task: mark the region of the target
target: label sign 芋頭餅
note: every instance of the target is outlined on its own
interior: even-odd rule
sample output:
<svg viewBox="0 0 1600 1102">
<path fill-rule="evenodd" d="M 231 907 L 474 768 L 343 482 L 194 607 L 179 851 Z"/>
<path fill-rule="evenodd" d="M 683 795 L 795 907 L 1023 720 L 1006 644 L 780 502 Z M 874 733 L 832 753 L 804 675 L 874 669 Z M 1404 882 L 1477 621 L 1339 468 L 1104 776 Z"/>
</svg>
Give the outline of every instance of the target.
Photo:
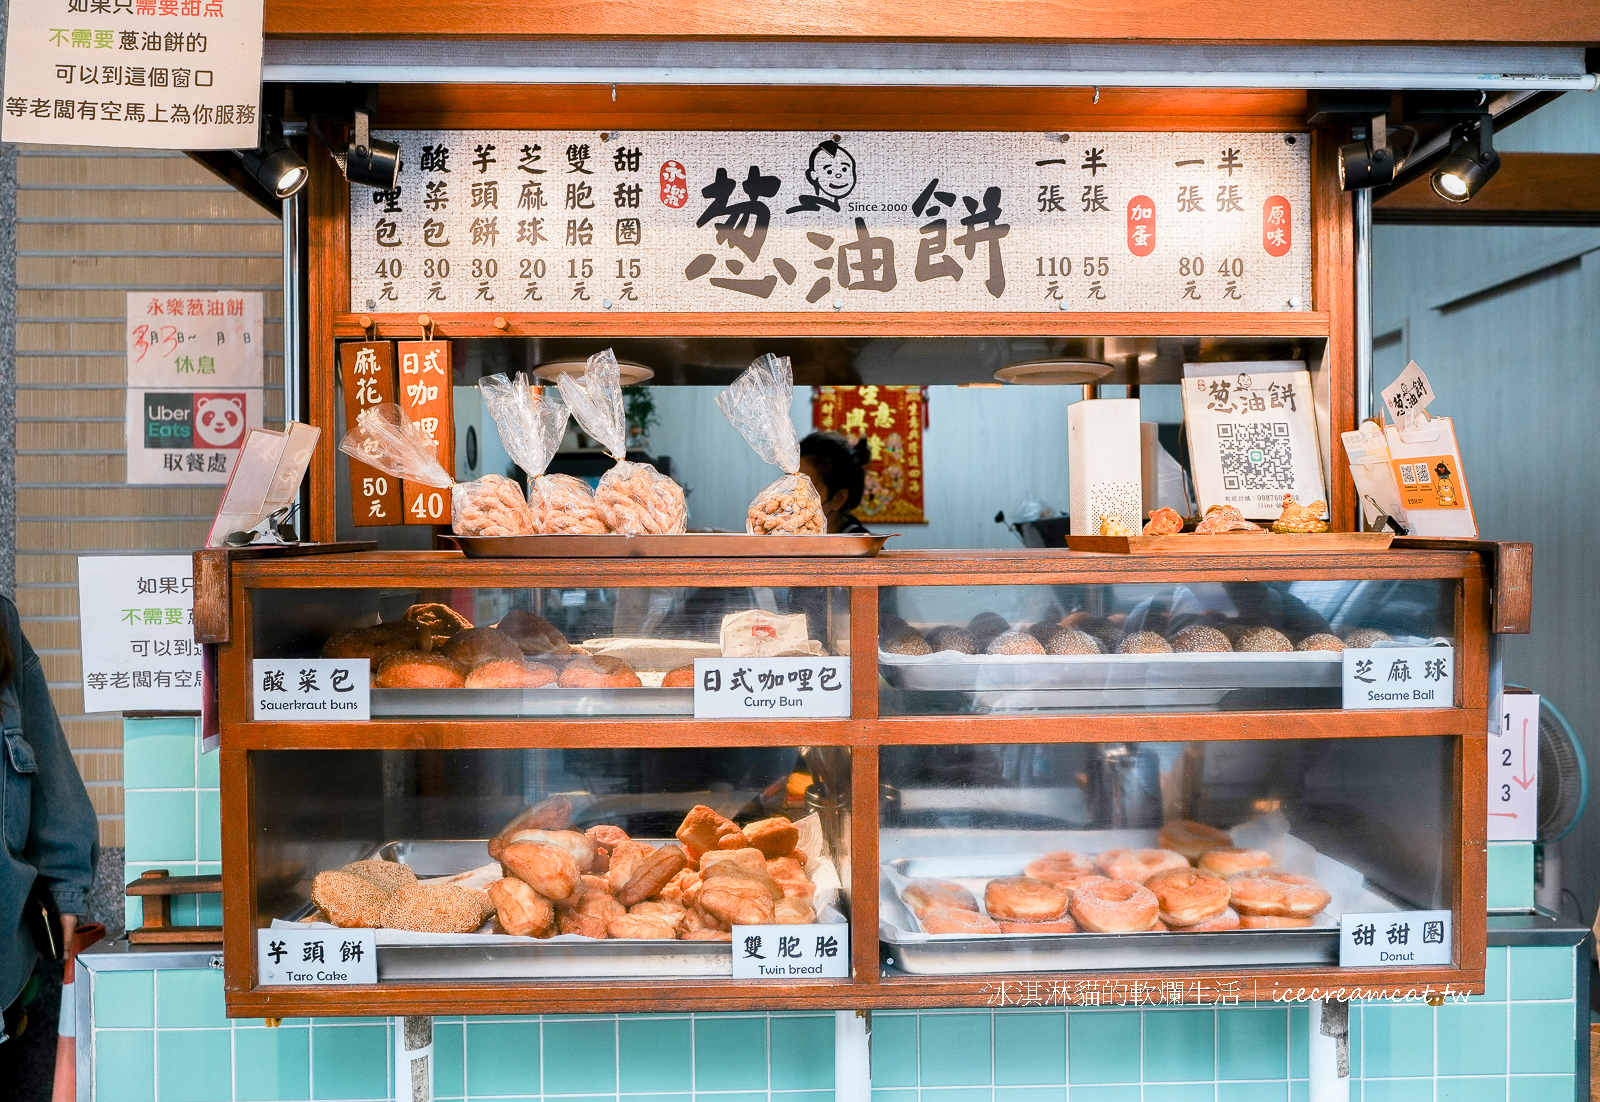
<svg viewBox="0 0 1600 1102">
<path fill-rule="evenodd" d="M 252 670 L 253 718 L 257 721 L 295 721 L 366 720 L 370 718 L 370 659 L 303 659 L 273 660 L 255 659 Z"/>
<path fill-rule="evenodd" d="M 322 985 L 373 984 L 378 981 L 377 971 L 375 929 L 307 927 L 295 929 L 271 928 L 257 930 L 257 959 L 260 985 Z"/>
<path fill-rule="evenodd" d="M 1538 813 L 1539 791 L 1538 776 L 1540 695 L 1505 691 L 1501 696 L 1500 714 L 1493 723 L 1488 740 L 1488 838 L 1492 841 L 1537 840 L 1539 817 Z"/>
<path fill-rule="evenodd" d="M 1367 709 L 1445 708 L 1454 706 L 1453 684 L 1455 656 L 1453 647 L 1382 647 L 1367 649 L 1348 648 L 1341 653 L 1343 709 Z"/>
<path fill-rule="evenodd" d="M 201 710 L 202 646 L 194 639 L 192 557 L 182 556 L 84 556 L 77 561 L 84 712 L 139 711 L 183 712 Z"/>
<path fill-rule="evenodd" d="M 1361 913 L 1345 913 L 1339 918 L 1340 967 L 1440 965 L 1452 963 L 1452 913 L 1448 910 Z"/>
<path fill-rule="evenodd" d="M 850 716 L 850 659 L 829 657 L 746 657 L 738 658 L 695 658 L 694 711 L 695 718 L 842 718 Z"/>
<path fill-rule="evenodd" d="M 845 978 L 849 976 L 849 924 L 832 924 L 732 926 L 733 978 L 783 981 L 808 978 Z"/>
</svg>

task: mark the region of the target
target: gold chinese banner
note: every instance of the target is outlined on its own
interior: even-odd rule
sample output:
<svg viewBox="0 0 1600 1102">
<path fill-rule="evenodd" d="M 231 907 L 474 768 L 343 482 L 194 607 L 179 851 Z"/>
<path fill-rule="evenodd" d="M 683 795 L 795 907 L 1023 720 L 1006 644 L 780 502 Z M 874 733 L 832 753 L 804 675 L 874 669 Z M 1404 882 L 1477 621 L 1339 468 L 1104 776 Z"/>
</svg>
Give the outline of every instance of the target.
<svg viewBox="0 0 1600 1102">
<path fill-rule="evenodd" d="M 885 524 L 925 524 L 922 445 L 927 419 L 927 395 L 925 386 L 827 386 L 818 388 L 814 400 L 814 425 L 818 430 L 839 432 L 852 444 L 865 438 L 871 450 L 862 500 L 855 513 L 863 522 Z"/>
</svg>

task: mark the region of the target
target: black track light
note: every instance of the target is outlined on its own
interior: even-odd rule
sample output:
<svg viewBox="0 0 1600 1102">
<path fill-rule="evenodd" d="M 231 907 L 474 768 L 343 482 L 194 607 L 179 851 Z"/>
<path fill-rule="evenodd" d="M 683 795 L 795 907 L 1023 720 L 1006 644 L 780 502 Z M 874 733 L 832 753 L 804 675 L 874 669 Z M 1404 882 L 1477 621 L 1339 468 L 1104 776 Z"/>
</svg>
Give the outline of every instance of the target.
<svg viewBox="0 0 1600 1102">
<path fill-rule="evenodd" d="M 307 183 L 308 173 L 306 161 L 291 147 L 284 137 L 280 120 L 266 115 L 262 144 L 255 149 L 237 151 L 244 166 L 263 187 L 280 199 L 286 198 L 298 192 Z"/>
<path fill-rule="evenodd" d="M 346 122 L 327 115 L 313 114 L 309 121 L 312 132 L 328 146 L 340 168 L 350 183 L 364 185 L 381 191 L 394 188 L 400 170 L 402 157 L 400 146 L 396 143 L 374 138 L 370 134 L 371 105 L 366 108 L 357 107 L 353 113 L 353 122 L 347 122 L 350 127 L 350 137 L 344 144 L 337 144 L 328 138 L 321 125 L 327 122 Z"/>
<path fill-rule="evenodd" d="M 1478 193 L 1500 168 L 1500 157 L 1492 146 L 1493 130 L 1492 117 L 1484 113 L 1475 125 L 1461 128 L 1450 151 L 1434 168 L 1430 182 L 1435 193 L 1448 202 L 1465 203 Z"/>
<path fill-rule="evenodd" d="M 1393 182 L 1399 159 L 1388 143 L 1385 115 L 1374 116 L 1366 137 L 1343 145 L 1338 150 L 1338 162 L 1339 176 L 1342 189 L 1348 191 L 1384 186 Z"/>
</svg>

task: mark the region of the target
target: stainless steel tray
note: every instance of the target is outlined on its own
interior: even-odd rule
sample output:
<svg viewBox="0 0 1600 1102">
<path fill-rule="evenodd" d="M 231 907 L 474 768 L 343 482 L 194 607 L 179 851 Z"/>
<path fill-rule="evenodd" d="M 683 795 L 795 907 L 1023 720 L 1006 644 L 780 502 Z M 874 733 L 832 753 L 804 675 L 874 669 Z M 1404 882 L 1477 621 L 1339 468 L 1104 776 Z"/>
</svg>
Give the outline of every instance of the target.
<svg viewBox="0 0 1600 1102">
<path fill-rule="evenodd" d="M 458 716 L 544 716 L 693 715 L 693 688 L 564 689 L 552 687 L 532 689 L 373 689 L 371 695 L 371 715 L 393 717 L 447 715 Z"/>
<path fill-rule="evenodd" d="M 753 535 L 734 533 L 687 533 L 679 535 L 543 535 L 492 537 L 450 536 L 468 558 L 595 558 L 726 557 L 875 557 L 890 535 Z"/>
<path fill-rule="evenodd" d="M 1124 655 L 1040 656 L 964 655 L 952 651 L 911 657 L 879 651 L 879 666 L 898 688 L 917 690 L 993 692 L 998 691 L 1301 688 L 1336 688 L 1341 684 L 1341 655 L 1324 652 Z"/>
</svg>

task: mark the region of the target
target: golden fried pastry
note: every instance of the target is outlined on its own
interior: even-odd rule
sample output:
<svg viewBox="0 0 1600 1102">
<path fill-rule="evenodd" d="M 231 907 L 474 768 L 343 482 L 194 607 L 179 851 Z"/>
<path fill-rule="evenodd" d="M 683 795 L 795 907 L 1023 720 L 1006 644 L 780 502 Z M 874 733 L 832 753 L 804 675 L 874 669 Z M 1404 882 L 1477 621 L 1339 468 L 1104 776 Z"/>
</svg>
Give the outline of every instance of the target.
<svg viewBox="0 0 1600 1102">
<path fill-rule="evenodd" d="M 630 839 L 614 846 L 611 855 L 606 876 L 612 894 L 616 894 L 625 886 L 632 875 L 635 863 L 648 857 L 656 848 L 648 844 Z"/>
<path fill-rule="evenodd" d="M 773 923 L 778 924 L 809 924 L 816 922 L 817 914 L 809 901 L 787 896 L 775 904 Z"/>
<path fill-rule="evenodd" d="M 609 531 L 594 499 L 594 493 L 586 482 L 567 474 L 545 474 L 531 479 L 529 486 L 529 504 L 538 534 L 596 535 L 605 534 Z"/>
<path fill-rule="evenodd" d="M 1130 881 L 1141 884 L 1157 873 L 1167 869 L 1189 867 L 1188 859 L 1180 853 L 1166 849 L 1114 849 L 1101 854 L 1096 859 L 1096 864 L 1109 879 Z"/>
<path fill-rule="evenodd" d="M 558 903 L 567 900 L 576 893 L 579 883 L 579 867 L 572 854 L 560 846 L 538 841 L 524 841 L 507 844 L 500 860 L 507 873 L 521 879 L 540 894 Z"/>
<path fill-rule="evenodd" d="M 754 535 L 777 534 L 826 534 L 827 524 L 815 486 L 804 475 L 785 475 L 761 491 L 751 503 L 747 511 L 747 533 Z"/>
<path fill-rule="evenodd" d="M 554 909 L 550 901 L 516 877 L 506 877 L 491 884 L 487 890 L 491 902 L 494 906 L 500 927 L 505 933 L 522 936 L 533 936 L 550 928 L 555 922 Z"/>
<path fill-rule="evenodd" d="M 1239 652 L 1291 652 L 1294 648 L 1287 636 L 1274 628 L 1261 626 L 1251 628 L 1242 633 L 1237 641 L 1236 648 Z"/>
<path fill-rule="evenodd" d="M 525 610 L 515 609 L 505 614 L 496 626 L 501 633 L 517 644 L 523 654 L 531 656 L 566 654 L 570 648 L 565 636 L 544 618 Z"/>
<path fill-rule="evenodd" d="M 729 925 L 721 919 L 702 910 L 697 906 L 688 908 L 683 921 L 682 928 L 686 936 L 691 933 L 700 932 L 725 932 L 729 929 Z"/>
<path fill-rule="evenodd" d="M 1240 928 L 1241 920 L 1239 914 L 1230 907 L 1225 907 L 1220 911 L 1188 926 L 1173 926 L 1171 931 L 1183 933 L 1221 932 Z"/>
<path fill-rule="evenodd" d="M 610 919 L 607 923 L 606 932 L 611 939 L 622 939 L 676 940 L 678 936 L 678 927 L 656 915 L 637 915 L 630 913 Z"/>
<path fill-rule="evenodd" d="M 907 907 L 920 918 L 929 911 L 944 909 L 978 911 L 977 899 L 964 886 L 954 881 L 937 879 L 919 879 L 909 883 L 901 893 L 902 899 Z"/>
<path fill-rule="evenodd" d="M 665 845 L 648 856 L 634 862 L 628 880 L 616 893 L 618 901 L 630 907 L 642 902 L 657 893 L 681 871 L 687 867 L 687 857 L 681 848 L 675 845 Z"/>
<path fill-rule="evenodd" d="M 1045 855 L 1026 866 L 1024 876 L 1058 885 L 1065 879 L 1074 879 L 1081 876 L 1095 874 L 1096 867 L 1092 859 L 1086 855 L 1070 851 L 1055 851 Z"/>
<path fill-rule="evenodd" d="M 557 928 L 560 934 L 573 934 L 598 939 L 608 938 L 607 926 L 611 918 L 616 916 L 578 911 L 560 911 L 557 915 Z"/>
<path fill-rule="evenodd" d="M 775 902 L 785 896 L 785 890 L 763 869 L 754 870 L 742 864 L 726 862 L 701 871 L 702 893 L 705 887 L 715 882 L 734 881 L 755 886 Z"/>
<path fill-rule="evenodd" d="M 1230 894 L 1227 882 L 1215 873 L 1187 867 L 1164 870 L 1151 876 L 1143 885 L 1156 895 L 1160 920 L 1170 927 L 1189 926 L 1215 915 L 1228 906 Z"/>
<path fill-rule="evenodd" d="M 1195 529 L 1195 534 L 1215 534 L 1239 531 L 1262 531 L 1260 526 L 1243 518 L 1242 514 L 1236 507 L 1229 505 L 1214 505 L 1206 510 L 1203 518 Z"/>
<path fill-rule="evenodd" d="M 806 874 L 803 864 L 797 859 L 791 855 L 770 859 L 764 864 L 768 875 L 780 883 L 786 880 L 806 880 Z"/>
<path fill-rule="evenodd" d="M 917 916 L 924 932 L 932 935 L 955 934 L 996 934 L 1003 931 L 998 923 L 974 910 L 945 908 L 932 910 Z"/>
<path fill-rule="evenodd" d="M 966 629 L 975 642 L 977 652 L 983 652 L 996 636 L 1011 630 L 1011 625 L 1006 619 L 991 611 L 980 613 L 970 620 Z"/>
<path fill-rule="evenodd" d="M 1321 533 L 1329 531 L 1329 523 L 1321 518 L 1327 510 L 1326 501 L 1319 500 L 1303 507 L 1295 502 L 1292 495 L 1285 493 L 1280 517 L 1271 524 L 1270 530 L 1276 533 L 1295 534 Z"/>
<path fill-rule="evenodd" d="M 671 924 L 675 930 L 680 928 L 685 917 L 687 909 L 680 903 L 655 900 L 641 902 L 629 908 L 627 913 L 638 915 L 648 915 Z"/>
<path fill-rule="evenodd" d="M 1243 916 L 1282 916 L 1311 918 L 1331 902 L 1331 895 L 1314 879 L 1293 874 L 1264 870 L 1232 878 L 1228 882 L 1234 907 Z"/>
<path fill-rule="evenodd" d="M 737 825 L 712 809 L 703 805 L 696 805 L 687 814 L 675 834 L 692 862 L 698 862 L 704 852 L 718 849 L 720 841 L 737 836 L 743 845 L 743 833 Z"/>
<path fill-rule="evenodd" d="M 1341 652 L 1346 648 L 1346 644 L 1335 635 L 1324 632 L 1308 635 L 1295 645 L 1295 650 L 1303 652 L 1319 651 L 1330 652 Z"/>
<path fill-rule="evenodd" d="M 746 825 L 742 830 L 750 846 L 760 851 L 768 859 L 784 857 L 792 852 L 799 839 L 799 831 L 792 821 L 783 817 L 773 817 Z"/>
<path fill-rule="evenodd" d="M 452 531 L 455 535 L 496 537 L 530 535 L 535 533 L 535 521 L 521 488 L 516 482 L 502 475 L 487 474 L 472 482 L 455 484 L 452 488 Z"/>
<path fill-rule="evenodd" d="M 1172 650 L 1181 653 L 1209 653 L 1232 652 L 1233 646 L 1226 634 L 1217 628 L 1206 625 L 1191 625 L 1178 631 L 1172 638 Z"/>
<path fill-rule="evenodd" d="M 1139 631 L 1126 634 L 1117 645 L 1116 654 L 1137 654 L 1170 653 L 1174 649 L 1161 635 L 1153 631 Z"/>
<path fill-rule="evenodd" d="M 1313 918 L 1309 916 L 1276 916 L 1245 914 L 1239 914 L 1239 926 L 1244 929 L 1273 929 L 1310 927 L 1313 923 Z"/>
<path fill-rule="evenodd" d="M 379 662 L 373 675 L 373 688 L 426 688 L 430 689 L 461 688 L 465 686 L 467 669 L 459 663 L 441 654 L 415 651 L 400 651 L 387 656 Z"/>
<path fill-rule="evenodd" d="M 1133 535 L 1120 517 L 1104 517 L 1101 521 L 1099 528 L 1099 535 L 1104 537 L 1113 536 L 1128 536 Z"/>
<path fill-rule="evenodd" d="M 416 874 L 410 866 L 403 863 L 378 859 L 368 859 L 349 863 L 342 867 L 344 871 L 367 879 L 386 891 L 394 890 L 417 882 Z"/>
<path fill-rule="evenodd" d="M 443 646 L 442 653 L 454 659 L 470 669 L 482 663 L 494 660 L 511 660 L 520 662 L 523 657 L 522 649 L 511 638 L 494 627 L 474 627 L 456 633 Z"/>
<path fill-rule="evenodd" d="M 964 628 L 953 626 L 940 626 L 927 633 L 926 640 L 933 652 L 948 651 L 969 655 L 978 653 L 978 646 L 972 634 Z"/>
<path fill-rule="evenodd" d="M 984 653 L 991 655 L 1009 655 L 1014 656 L 1041 655 L 1045 653 L 1044 647 L 1037 639 L 1023 631 L 1010 630 L 995 636 L 987 645 Z"/>
<path fill-rule="evenodd" d="M 662 688 L 693 688 L 695 683 L 695 670 L 692 662 L 678 667 L 665 674 L 661 683 Z"/>
<path fill-rule="evenodd" d="M 526 828 L 515 832 L 506 839 L 506 845 L 518 843 L 544 843 L 563 849 L 571 855 L 580 873 L 586 872 L 592 864 L 597 851 L 596 842 L 586 834 L 573 830 L 547 830 L 536 828 Z"/>
<path fill-rule="evenodd" d="M 682 870 L 657 893 L 660 900 L 681 903 L 686 907 L 693 906 L 698 898 L 698 892 L 702 882 L 700 874 L 697 870 L 687 868 Z"/>
<path fill-rule="evenodd" d="M 417 932 L 462 934 L 474 932 L 496 911 L 484 893 L 454 885 L 440 885 L 414 884 L 389 893 L 382 912 L 381 924 L 384 928 L 406 930 Z"/>
<path fill-rule="evenodd" d="M 1378 642 L 1391 640 L 1391 635 L 1379 629 L 1363 628 L 1351 631 L 1344 636 L 1345 646 L 1351 649 L 1365 649 L 1372 648 Z"/>
<path fill-rule="evenodd" d="M 548 666 L 538 663 L 528 663 L 519 658 L 512 660 L 488 660 L 473 667 L 465 679 L 465 687 L 471 689 L 537 688 L 553 686 L 558 678 L 555 671 Z"/>
<path fill-rule="evenodd" d="M 379 927 L 389 891 L 370 880 L 343 870 L 327 870 L 317 874 L 313 881 L 311 895 L 314 902 L 335 926 L 350 928 Z"/>
<path fill-rule="evenodd" d="M 642 682 L 632 668 L 620 659 L 610 656 L 580 656 L 569 662 L 559 675 L 557 683 L 562 688 L 619 688 L 642 687 Z"/>
<path fill-rule="evenodd" d="M 600 874 L 606 873 L 609 869 L 611 854 L 617 845 L 630 840 L 626 832 L 620 828 L 610 824 L 601 824 L 587 828 L 584 833 L 595 845 L 595 856 L 591 862 L 589 871 Z"/>
<path fill-rule="evenodd" d="M 1045 643 L 1046 653 L 1052 655 L 1090 655 L 1103 653 L 1101 644 L 1095 637 L 1081 630 L 1066 628 L 1062 628 L 1050 636 Z"/>
<path fill-rule="evenodd" d="M 1166 535 L 1182 533 L 1185 519 L 1176 511 L 1168 507 L 1162 507 L 1148 513 L 1150 520 L 1144 525 L 1141 535 Z"/>
<path fill-rule="evenodd" d="M 329 637 L 322 647 L 321 657 L 332 659 L 368 659 L 375 664 L 387 656 L 401 651 L 424 650 L 431 648 L 433 636 L 412 622 L 400 621 L 375 625 L 337 633 Z"/>
<path fill-rule="evenodd" d="M 881 644 L 881 649 L 886 653 L 914 656 L 931 654 L 934 650 L 923 637 L 911 628 L 905 627 L 896 633 L 885 637 L 886 641 Z"/>
<path fill-rule="evenodd" d="M 703 881 L 697 905 L 699 909 L 731 925 L 758 925 L 772 923 L 775 912 L 775 901 L 760 885 L 729 876 L 720 876 Z"/>
<path fill-rule="evenodd" d="M 450 638 L 459 632 L 472 628 L 473 624 L 453 608 L 443 603 L 422 603 L 411 606 L 405 614 L 404 619 L 419 626 L 431 635 L 434 648 L 439 648 Z"/>
<path fill-rule="evenodd" d="M 1057 920 L 1037 922 L 1007 921 L 1003 920 L 998 922 L 1001 932 L 1015 934 L 1062 934 L 1079 932 L 1079 927 L 1070 916 L 1065 915 Z"/>
<path fill-rule="evenodd" d="M 1196 861 L 1199 868 L 1226 878 L 1269 868 L 1273 862 L 1272 854 L 1256 849 L 1224 847 L 1201 853 Z"/>
<path fill-rule="evenodd" d="M 1154 893 L 1139 884 L 1123 880 L 1107 880 L 1100 883 L 1084 886 L 1073 893 L 1070 908 L 1071 915 L 1082 929 L 1089 932 L 1108 933 L 1138 932 L 1150 929 L 1158 922 L 1158 903 Z"/>
<path fill-rule="evenodd" d="M 489 841 L 487 849 L 491 859 L 498 861 L 512 836 L 523 830 L 536 829 L 562 829 L 570 824 L 573 807 L 572 798 L 565 796 L 555 796 L 524 809 L 510 821 Z"/>
<path fill-rule="evenodd" d="M 1162 848 L 1174 851 L 1192 860 L 1211 849 L 1230 848 L 1234 845 L 1231 835 L 1224 831 L 1208 825 L 1190 820 L 1174 820 L 1162 826 L 1158 834 L 1158 843 Z"/>
<path fill-rule="evenodd" d="M 583 895 L 575 909 L 578 913 L 606 920 L 627 913 L 628 909 L 612 896 L 608 894 Z"/>
<path fill-rule="evenodd" d="M 984 907 L 988 914 L 998 921 L 1055 921 L 1067 912 L 1069 892 L 1053 884 L 1025 876 L 992 878 L 985 886 Z"/>
</svg>

